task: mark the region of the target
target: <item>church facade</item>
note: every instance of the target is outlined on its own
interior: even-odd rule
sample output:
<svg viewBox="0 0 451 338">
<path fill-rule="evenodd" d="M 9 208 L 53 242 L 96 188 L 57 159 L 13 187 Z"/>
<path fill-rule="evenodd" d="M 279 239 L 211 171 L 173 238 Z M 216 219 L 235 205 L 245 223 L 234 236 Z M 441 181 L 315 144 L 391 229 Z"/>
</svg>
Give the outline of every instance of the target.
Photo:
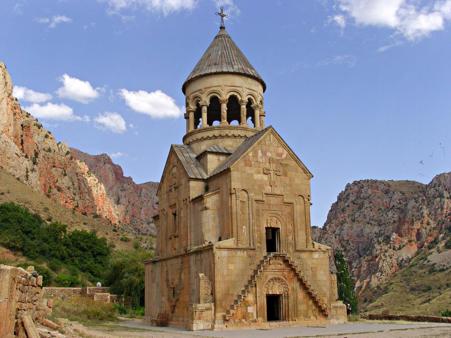
<svg viewBox="0 0 451 338">
<path fill-rule="evenodd" d="M 337 298 L 336 276 L 330 272 L 330 248 L 312 241 L 310 218 L 310 181 L 313 175 L 272 126 L 265 127 L 264 95 L 266 84 L 228 34 L 222 24 L 219 32 L 181 88 L 186 96 L 186 131 L 182 145 L 171 146 L 158 191 L 159 213 L 155 218 L 157 233 L 155 257 L 145 263 L 145 319 L 154 325 L 183 327 L 192 330 L 273 325 L 272 322 L 313 323 L 342 322 L 346 320 L 346 308 Z"/>
</svg>

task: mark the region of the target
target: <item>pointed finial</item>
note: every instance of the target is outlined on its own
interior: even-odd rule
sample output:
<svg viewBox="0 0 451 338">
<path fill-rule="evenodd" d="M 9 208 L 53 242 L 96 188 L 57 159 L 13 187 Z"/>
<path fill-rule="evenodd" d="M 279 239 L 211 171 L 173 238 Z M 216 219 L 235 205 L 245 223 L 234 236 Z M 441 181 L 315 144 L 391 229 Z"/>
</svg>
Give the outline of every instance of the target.
<svg viewBox="0 0 451 338">
<path fill-rule="evenodd" d="M 220 28 L 223 29 L 225 28 L 224 18 L 227 17 L 227 14 L 225 14 L 224 9 L 221 5 L 219 13 L 218 11 L 217 13 L 216 11 L 216 15 L 220 16 L 221 20 L 221 23 Z"/>
</svg>

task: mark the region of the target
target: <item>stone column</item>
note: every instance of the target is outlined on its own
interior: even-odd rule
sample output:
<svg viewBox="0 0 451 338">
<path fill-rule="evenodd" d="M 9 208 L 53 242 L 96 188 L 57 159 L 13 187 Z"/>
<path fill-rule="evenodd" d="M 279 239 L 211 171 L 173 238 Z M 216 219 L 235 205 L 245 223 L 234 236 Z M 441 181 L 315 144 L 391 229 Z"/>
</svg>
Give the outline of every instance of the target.
<svg viewBox="0 0 451 338">
<path fill-rule="evenodd" d="M 266 114 L 265 111 L 262 110 L 260 116 L 260 126 L 262 129 L 265 128 L 265 118 Z"/>
<path fill-rule="evenodd" d="M 247 122 L 246 117 L 247 113 L 246 108 L 246 102 L 247 101 L 243 100 L 241 101 L 240 102 L 240 115 L 241 113 L 240 120 L 240 126 L 247 127 Z"/>
<path fill-rule="evenodd" d="M 202 102 L 201 104 L 202 114 L 202 128 L 204 128 L 208 127 L 207 120 L 207 110 L 208 106 L 206 102 Z"/>
<path fill-rule="evenodd" d="M 190 107 L 190 108 L 187 109 L 187 115 L 188 113 L 187 122 L 187 132 L 189 132 L 193 131 L 195 126 L 194 125 L 194 116 L 195 108 Z"/>
<path fill-rule="evenodd" d="M 227 99 L 223 99 L 220 101 L 221 105 L 221 121 L 220 125 L 223 126 L 228 125 L 227 116 Z"/>
<path fill-rule="evenodd" d="M 188 115 L 190 114 L 186 113 L 185 112 L 184 117 L 186 121 L 186 133 L 190 132 L 189 128 L 189 124 Z"/>
<path fill-rule="evenodd" d="M 256 104 L 252 106 L 254 110 L 254 126 L 256 129 L 260 129 L 260 106 L 257 104 Z"/>
</svg>

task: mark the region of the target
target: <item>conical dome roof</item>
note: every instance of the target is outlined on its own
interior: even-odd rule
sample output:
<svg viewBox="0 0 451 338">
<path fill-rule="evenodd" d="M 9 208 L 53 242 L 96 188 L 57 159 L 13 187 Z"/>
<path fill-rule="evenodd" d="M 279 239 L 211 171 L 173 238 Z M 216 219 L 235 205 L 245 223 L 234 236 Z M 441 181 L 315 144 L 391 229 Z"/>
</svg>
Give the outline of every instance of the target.
<svg viewBox="0 0 451 338">
<path fill-rule="evenodd" d="M 264 91 L 266 88 L 266 84 L 258 73 L 228 34 L 224 27 L 221 27 L 219 32 L 216 36 L 184 83 L 182 89 L 185 92 L 186 85 L 195 78 L 211 74 L 224 73 L 231 73 L 243 75 L 253 78 L 261 83 Z"/>
</svg>

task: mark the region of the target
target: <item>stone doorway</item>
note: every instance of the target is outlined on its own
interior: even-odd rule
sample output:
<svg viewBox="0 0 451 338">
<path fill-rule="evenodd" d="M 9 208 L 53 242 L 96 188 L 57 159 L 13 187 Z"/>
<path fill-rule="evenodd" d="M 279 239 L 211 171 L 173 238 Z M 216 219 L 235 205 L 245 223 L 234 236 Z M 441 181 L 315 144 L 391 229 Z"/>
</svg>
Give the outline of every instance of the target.
<svg viewBox="0 0 451 338">
<path fill-rule="evenodd" d="M 268 253 L 275 252 L 279 252 L 280 250 L 280 230 L 279 228 L 271 227 L 267 227 L 266 230 L 266 250 Z"/>
<path fill-rule="evenodd" d="M 282 316 L 282 295 L 274 294 L 267 294 L 266 297 L 267 319 L 267 321 L 280 321 L 283 319 Z"/>
</svg>

